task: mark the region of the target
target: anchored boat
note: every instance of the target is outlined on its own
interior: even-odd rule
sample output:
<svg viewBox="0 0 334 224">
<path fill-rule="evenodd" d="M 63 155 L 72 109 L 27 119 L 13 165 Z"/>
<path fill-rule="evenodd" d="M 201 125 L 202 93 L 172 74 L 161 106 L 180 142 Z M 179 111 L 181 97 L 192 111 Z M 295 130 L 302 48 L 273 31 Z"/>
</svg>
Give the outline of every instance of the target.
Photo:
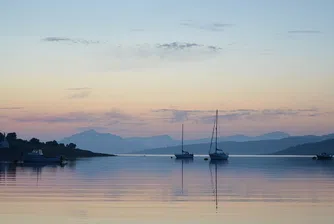
<svg viewBox="0 0 334 224">
<path fill-rule="evenodd" d="M 328 154 L 324 152 L 325 153 L 323 153 L 316 155 L 317 159 L 320 160 L 331 160 L 333 157 L 333 155 Z"/>
<path fill-rule="evenodd" d="M 53 163 L 57 163 L 61 164 L 65 162 L 66 162 L 66 158 L 63 156 L 52 157 L 48 157 L 44 156 L 42 149 L 37 149 L 39 150 L 34 150 L 31 152 L 26 154 L 23 158 L 23 163 L 47 163 L 45 164 Z"/>
<path fill-rule="evenodd" d="M 228 160 L 229 156 L 229 154 L 224 152 L 223 150 L 218 148 L 218 144 L 217 140 L 218 136 L 217 131 L 218 133 L 217 125 L 218 127 L 218 110 L 216 110 L 216 118 L 214 124 L 214 126 L 211 139 L 209 154 L 211 160 Z M 215 151 L 212 153 L 210 153 L 212 146 L 212 142 L 214 134 L 215 131 Z"/>
<path fill-rule="evenodd" d="M 181 150 L 181 154 L 174 154 L 177 160 L 178 159 L 193 159 L 194 155 L 193 154 L 188 152 L 184 150 L 183 141 L 183 135 L 184 137 L 183 131 L 184 127 L 183 129 L 183 123 L 182 126 L 182 139 Z"/>
</svg>

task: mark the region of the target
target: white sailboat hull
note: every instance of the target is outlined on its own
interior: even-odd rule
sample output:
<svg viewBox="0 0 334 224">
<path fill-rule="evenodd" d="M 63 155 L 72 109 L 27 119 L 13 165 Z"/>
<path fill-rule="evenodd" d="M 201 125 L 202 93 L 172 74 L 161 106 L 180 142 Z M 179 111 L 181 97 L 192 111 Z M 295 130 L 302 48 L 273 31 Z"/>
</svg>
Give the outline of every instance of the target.
<svg viewBox="0 0 334 224">
<path fill-rule="evenodd" d="M 190 159 L 194 157 L 193 154 L 175 154 L 176 159 Z"/>
<path fill-rule="evenodd" d="M 228 154 L 224 153 L 210 153 L 209 155 L 211 160 L 228 160 L 229 156 Z"/>
</svg>

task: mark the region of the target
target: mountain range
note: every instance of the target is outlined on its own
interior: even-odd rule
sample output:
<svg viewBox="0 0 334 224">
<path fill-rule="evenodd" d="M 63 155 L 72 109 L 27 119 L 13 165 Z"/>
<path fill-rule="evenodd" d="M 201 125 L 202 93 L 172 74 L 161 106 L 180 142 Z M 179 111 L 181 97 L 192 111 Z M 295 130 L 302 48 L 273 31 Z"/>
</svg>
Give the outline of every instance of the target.
<svg viewBox="0 0 334 224">
<path fill-rule="evenodd" d="M 181 140 L 175 139 L 167 135 L 160 135 L 148 137 L 138 137 L 122 138 L 121 136 L 115 135 L 108 133 L 100 133 L 94 130 L 88 130 L 83 132 L 72 135 L 61 140 L 58 142 L 66 144 L 75 143 L 79 147 L 103 153 L 125 153 L 134 152 L 146 149 L 151 149 L 156 148 L 177 146 L 181 144 Z M 219 137 L 219 141 L 229 141 L 242 142 L 258 140 L 279 139 L 284 138 L 289 136 L 289 134 L 282 132 L 273 132 L 262 135 L 253 137 L 254 136 L 236 135 L 223 137 Z M 185 145 L 207 143 L 211 142 L 211 138 L 202 138 L 204 139 L 186 140 L 184 142 Z"/>
<path fill-rule="evenodd" d="M 218 147 L 222 149 L 230 154 L 235 155 L 252 155 L 271 154 L 295 146 L 307 143 L 311 143 L 318 142 L 330 139 L 334 139 L 334 133 L 329 135 L 317 136 L 310 135 L 304 136 L 293 136 L 281 139 L 262 140 L 242 142 L 225 141 L 218 143 Z M 135 153 L 140 154 L 173 154 L 177 152 L 179 153 L 182 147 L 178 146 L 173 146 L 175 147 L 170 147 L 151 149 L 143 150 Z M 210 143 L 203 143 L 199 144 L 187 145 L 183 149 L 195 154 L 200 154 L 207 155 L 209 151 L 210 147 Z"/>
<path fill-rule="evenodd" d="M 58 142 L 66 144 L 75 143 L 79 147 L 97 152 L 104 153 L 127 153 L 140 150 L 151 148 L 166 146 L 172 146 L 177 145 L 181 142 L 171 138 L 171 137 L 167 135 L 163 135 L 148 137 L 139 137 L 123 138 L 119 136 L 108 133 L 100 133 L 93 130 L 89 130 L 83 132 L 72 135 L 61 140 Z"/>
<path fill-rule="evenodd" d="M 325 152 L 329 154 L 334 154 L 334 139 L 330 139 L 318 142 L 308 143 L 290 147 L 286 149 L 273 153 L 273 155 L 316 155 Z"/>
<path fill-rule="evenodd" d="M 75 143 L 78 147 L 102 153 L 112 153 L 119 154 L 126 153 L 149 154 L 173 154 L 180 150 L 181 141 L 173 138 L 167 135 L 162 135 L 147 137 L 137 137 L 123 138 L 120 136 L 107 133 L 100 133 L 94 130 L 88 130 L 65 138 L 59 141 L 64 144 Z M 227 151 L 231 154 L 270 154 L 295 146 L 302 144 L 317 142 L 329 139 L 334 138 L 334 134 L 319 136 L 310 135 L 304 136 L 291 136 L 286 133 L 277 131 L 257 136 L 233 135 L 234 136 L 219 137 L 219 147 Z M 186 140 L 184 141 L 185 149 L 197 154 L 207 154 L 210 146 L 211 138 L 202 138 L 204 139 Z"/>
</svg>

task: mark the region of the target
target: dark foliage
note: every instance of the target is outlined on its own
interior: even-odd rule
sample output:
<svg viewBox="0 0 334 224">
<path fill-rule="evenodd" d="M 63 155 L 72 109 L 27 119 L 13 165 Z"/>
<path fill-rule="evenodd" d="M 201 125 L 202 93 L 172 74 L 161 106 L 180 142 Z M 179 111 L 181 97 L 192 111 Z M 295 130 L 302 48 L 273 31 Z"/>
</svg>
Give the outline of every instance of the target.
<svg viewBox="0 0 334 224">
<path fill-rule="evenodd" d="M 6 137 L 8 141 L 9 140 L 16 140 L 17 138 L 17 136 L 15 132 L 11 132 L 13 133 L 8 133 Z"/>
<path fill-rule="evenodd" d="M 36 138 L 32 138 L 29 142 L 33 144 L 39 144 L 40 142 L 40 140 Z"/>
<path fill-rule="evenodd" d="M 48 141 L 47 140 L 46 145 L 53 146 L 57 146 L 58 144 L 56 140 L 52 140 L 54 141 Z"/>
<path fill-rule="evenodd" d="M 72 143 L 68 144 L 65 146 L 71 149 L 75 149 L 76 148 L 76 144 Z"/>
<path fill-rule="evenodd" d="M 7 137 L 10 147 L 9 149 L 5 149 L 0 151 L 0 160 L 5 161 L 12 161 L 21 158 L 21 153 L 25 154 L 30 152 L 35 149 L 42 149 L 45 156 L 58 156 L 62 155 L 70 159 L 82 158 L 87 157 L 114 156 L 109 154 L 95 153 L 87 150 L 77 149 L 75 144 L 72 144 L 71 147 L 67 147 L 63 144 L 58 144 L 57 141 L 51 141 L 44 143 L 40 142 L 37 138 L 33 138 L 29 141 L 16 138 L 16 133 L 8 133 Z"/>
</svg>

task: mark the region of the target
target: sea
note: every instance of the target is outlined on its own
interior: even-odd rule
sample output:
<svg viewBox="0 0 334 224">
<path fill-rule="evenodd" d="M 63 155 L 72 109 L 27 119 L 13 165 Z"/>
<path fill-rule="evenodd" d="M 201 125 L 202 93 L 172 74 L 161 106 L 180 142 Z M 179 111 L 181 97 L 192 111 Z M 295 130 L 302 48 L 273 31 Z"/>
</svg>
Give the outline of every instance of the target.
<svg viewBox="0 0 334 224">
<path fill-rule="evenodd" d="M 91 223 L 95 224 L 116 223 L 140 223 L 147 224 L 166 223 L 195 224 L 199 223 L 252 224 L 334 224 L 334 161 L 316 161 L 310 157 L 288 156 L 230 156 L 229 160 L 224 162 L 213 162 L 204 158 L 207 156 L 197 156 L 192 160 L 176 160 L 172 155 L 120 155 L 115 157 L 105 157 L 81 159 L 71 161 L 64 166 L 24 165 L 16 165 L 5 163 L 0 163 L 0 223 L 12 224 L 16 223 L 33 224 L 40 223 L 61 224 Z"/>
</svg>

